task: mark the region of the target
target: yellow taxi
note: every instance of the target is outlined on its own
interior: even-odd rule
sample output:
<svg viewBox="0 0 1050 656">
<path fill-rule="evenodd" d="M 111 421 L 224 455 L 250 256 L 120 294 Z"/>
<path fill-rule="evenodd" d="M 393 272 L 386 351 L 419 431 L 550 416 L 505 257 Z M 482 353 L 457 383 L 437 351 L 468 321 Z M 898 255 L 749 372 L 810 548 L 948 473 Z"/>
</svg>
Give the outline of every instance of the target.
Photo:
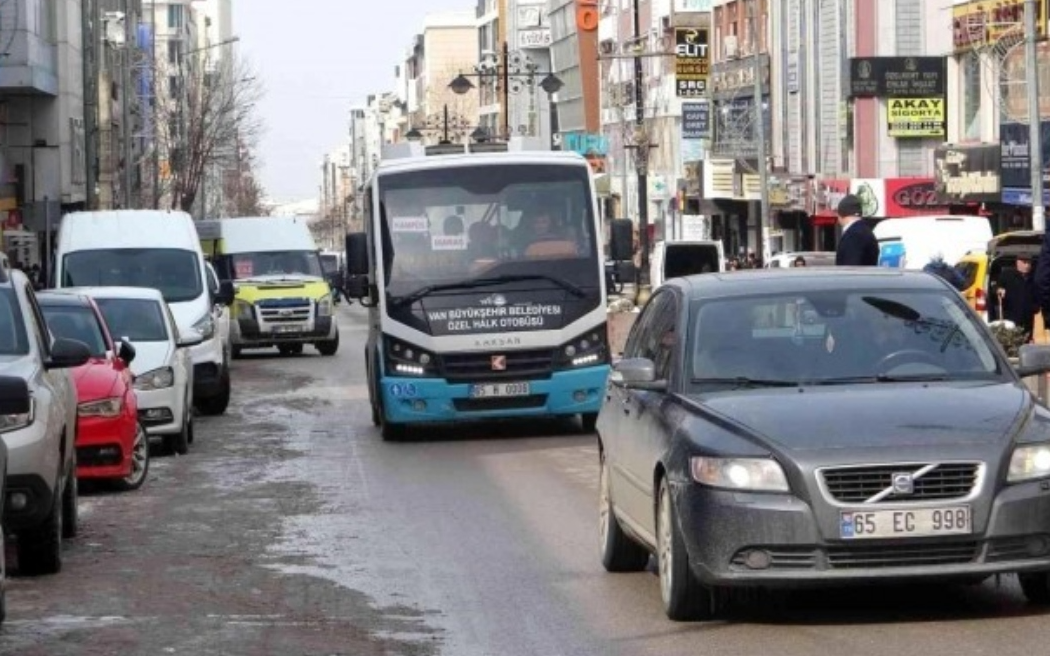
<svg viewBox="0 0 1050 656">
<path fill-rule="evenodd" d="M 971 251 L 955 264 L 956 270 L 962 275 L 965 281 L 965 288 L 961 292 L 971 308 L 980 313 L 984 313 L 987 309 L 986 305 L 987 301 L 985 285 L 988 262 L 988 253 L 981 251 Z"/>
</svg>

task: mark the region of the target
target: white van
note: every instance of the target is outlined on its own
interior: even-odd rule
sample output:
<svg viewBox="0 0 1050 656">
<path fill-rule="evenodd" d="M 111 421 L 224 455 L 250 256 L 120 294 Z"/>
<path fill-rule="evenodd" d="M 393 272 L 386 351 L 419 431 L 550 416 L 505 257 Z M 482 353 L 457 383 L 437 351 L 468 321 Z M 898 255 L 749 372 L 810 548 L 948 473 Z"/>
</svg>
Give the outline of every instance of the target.
<svg viewBox="0 0 1050 656">
<path fill-rule="evenodd" d="M 656 289 L 668 279 L 696 274 L 725 271 L 724 247 L 720 240 L 700 240 L 698 241 L 659 241 L 654 244 L 650 268 L 650 282 L 652 289 Z"/>
<path fill-rule="evenodd" d="M 207 266 L 193 219 L 186 212 L 153 210 L 115 210 L 91 212 L 76 212 L 64 216 L 59 229 L 52 281 L 55 288 L 75 287 L 132 286 L 158 289 L 168 303 L 180 330 L 193 329 L 201 334 L 205 341 L 191 349 L 195 406 L 204 414 L 223 414 L 228 406 L 231 384 L 229 368 L 230 354 L 228 323 L 222 316 L 233 299 L 232 285 L 223 285 Z"/>
<path fill-rule="evenodd" d="M 951 265 L 957 262 L 971 250 L 985 250 L 993 236 L 991 227 L 986 217 L 957 215 L 939 215 L 884 219 L 875 226 L 874 233 L 879 243 L 880 252 L 878 265 L 892 268 L 921 269 L 938 256 Z"/>
</svg>

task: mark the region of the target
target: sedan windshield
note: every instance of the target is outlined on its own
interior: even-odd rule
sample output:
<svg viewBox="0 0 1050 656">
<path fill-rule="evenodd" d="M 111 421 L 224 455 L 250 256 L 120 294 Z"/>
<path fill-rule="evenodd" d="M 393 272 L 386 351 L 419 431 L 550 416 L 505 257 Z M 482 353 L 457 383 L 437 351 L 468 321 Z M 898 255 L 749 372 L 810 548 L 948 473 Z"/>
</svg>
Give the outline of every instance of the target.
<svg viewBox="0 0 1050 656">
<path fill-rule="evenodd" d="M 63 260 L 62 287 L 85 286 L 131 286 L 158 289 L 168 303 L 183 302 L 198 298 L 203 292 L 200 265 L 197 254 L 191 251 L 176 249 L 114 249 L 75 251 L 67 254 Z"/>
<path fill-rule="evenodd" d="M 45 303 L 41 307 L 50 330 L 55 338 L 62 338 L 76 340 L 87 345 L 93 357 L 104 357 L 107 350 L 106 343 L 101 327 L 95 314 L 90 308 L 65 305 L 49 305 Z"/>
<path fill-rule="evenodd" d="M 1001 373 L 987 333 L 955 296 L 936 291 L 835 290 L 699 302 L 694 309 L 686 372 L 695 386 L 772 384 L 788 382 L 802 384 L 837 384 L 923 380 L 997 379 Z"/>
<path fill-rule="evenodd" d="M 95 299 L 115 340 L 126 338 L 132 342 L 151 342 L 168 341 L 169 337 L 161 305 L 155 301 L 143 299 L 132 299 L 113 298 L 109 299 Z"/>
<path fill-rule="evenodd" d="M 579 287 L 598 287 L 597 249 L 588 170 L 580 165 L 517 164 L 448 167 L 384 175 L 380 180 L 380 214 L 382 218 L 382 255 L 390 295 L 402 298 L 427 286 L 457 284 L 480 278 L 489 279 L 527 274 L 554 275 Z"/>
</svg>

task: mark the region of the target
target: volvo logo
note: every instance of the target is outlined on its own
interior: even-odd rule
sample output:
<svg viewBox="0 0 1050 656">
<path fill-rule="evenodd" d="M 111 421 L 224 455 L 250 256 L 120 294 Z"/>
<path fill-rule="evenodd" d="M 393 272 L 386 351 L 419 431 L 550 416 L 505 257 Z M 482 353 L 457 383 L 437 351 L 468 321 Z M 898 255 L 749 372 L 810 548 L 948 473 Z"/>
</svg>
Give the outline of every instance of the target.
<svg viewBox="0 0 1050 656">
<path fill-rule="evenodd" d="M 892 489 L 894 495 L 910 495 L 914 493 L 914 489 L 915 481 L 912 473 L 906 472 L 898 472 L 892 474 Z"/>
</svg>

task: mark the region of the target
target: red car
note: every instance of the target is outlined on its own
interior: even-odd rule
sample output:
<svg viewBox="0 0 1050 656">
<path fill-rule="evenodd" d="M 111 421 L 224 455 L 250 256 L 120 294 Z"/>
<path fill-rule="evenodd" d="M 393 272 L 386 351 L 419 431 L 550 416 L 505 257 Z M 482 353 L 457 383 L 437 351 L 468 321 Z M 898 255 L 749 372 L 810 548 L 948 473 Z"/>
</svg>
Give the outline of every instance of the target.
<svg viewBox="0 0 1050 656">
<path fill-rule="evenodd" d="M 71 371 L 78 397 L 78 419 L 76 440 L 77 458 L 77 479 L 109 480 L 117 489 L 132 490 L 139 488 L 146 479 L 149 467 L 149 443 L 147 434 L 138 420 L 137 400 L 133 386 L 133 375 L 129 366 L 135 355 L 134 347 L 126 341 L 115 342 L 102 315 L 94 300 L 82 295 L 52 291 L 38 293 L 37 297 L 51 333 L 57 338 L 73 339 L 87 344 L 92 354 L 91 360 Z"/>
</svg>

